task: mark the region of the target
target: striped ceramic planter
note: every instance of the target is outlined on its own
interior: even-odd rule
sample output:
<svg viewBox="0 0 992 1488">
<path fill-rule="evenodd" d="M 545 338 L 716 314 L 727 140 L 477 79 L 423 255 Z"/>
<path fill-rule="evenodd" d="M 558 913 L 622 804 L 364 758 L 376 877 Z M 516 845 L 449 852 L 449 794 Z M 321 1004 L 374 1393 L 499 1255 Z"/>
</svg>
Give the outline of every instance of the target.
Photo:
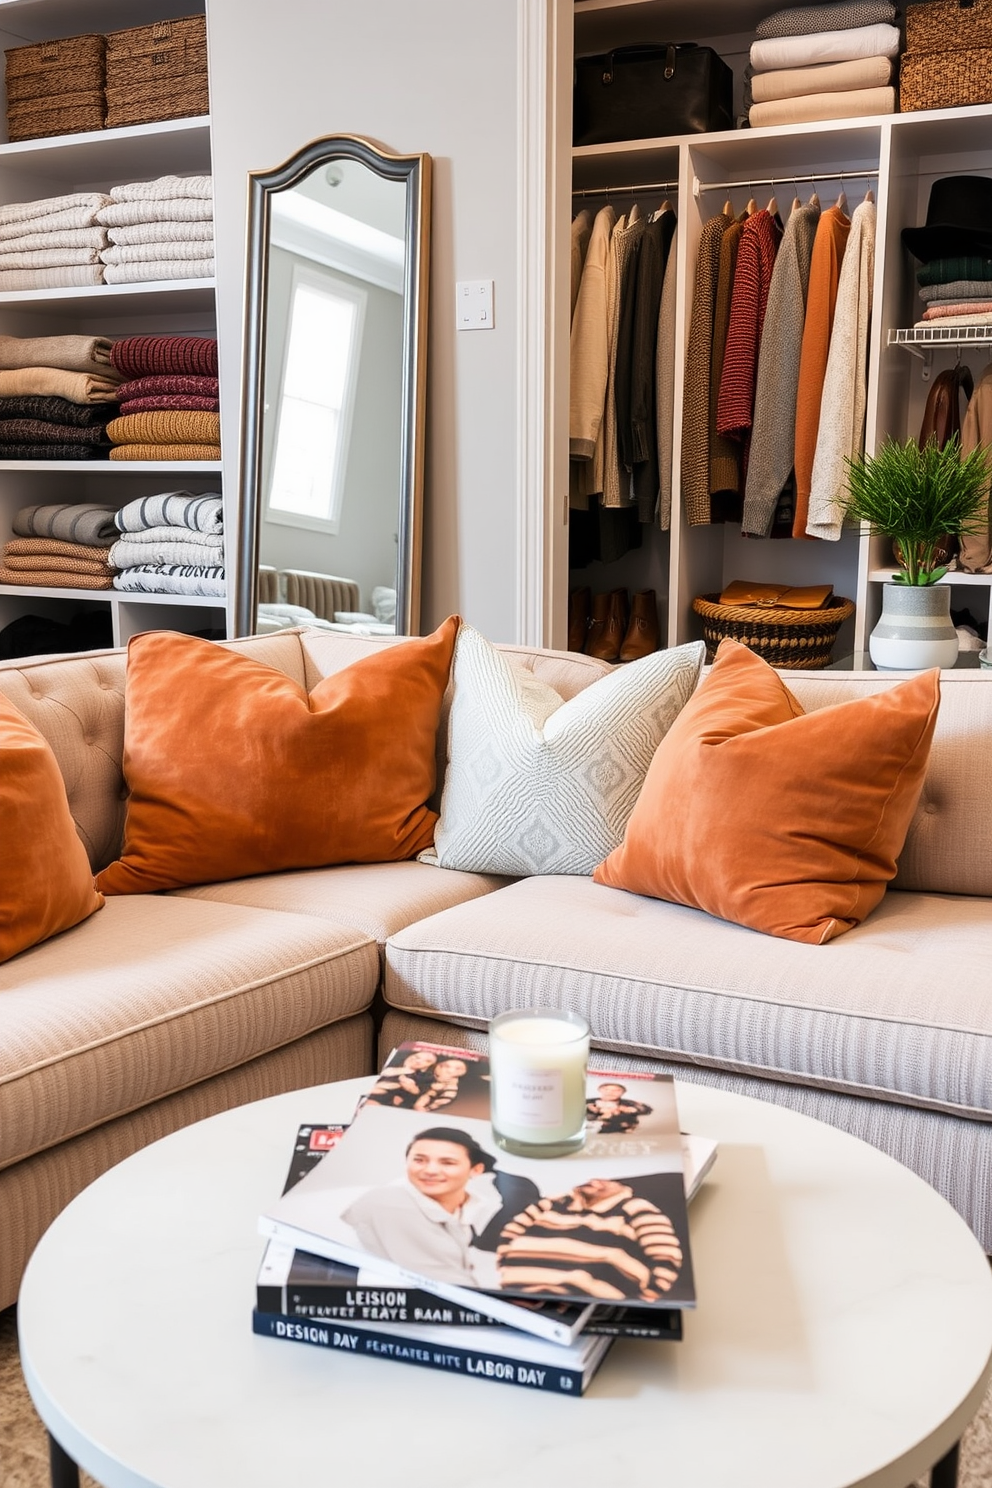
<svg viewBox="0 0 992 1488">
<path fill-rule="evenodd" d="M 959 641 L 950 617 L 950 588 L 946 585 L 914 586 L 886 583 L 883 587 L 883 606 L 881 616 L 869 638 L 869 653 L 875 666 L 880 668 L 916 670 L 934 667 L 953 668 L 957 657 Z"/>
</svg>

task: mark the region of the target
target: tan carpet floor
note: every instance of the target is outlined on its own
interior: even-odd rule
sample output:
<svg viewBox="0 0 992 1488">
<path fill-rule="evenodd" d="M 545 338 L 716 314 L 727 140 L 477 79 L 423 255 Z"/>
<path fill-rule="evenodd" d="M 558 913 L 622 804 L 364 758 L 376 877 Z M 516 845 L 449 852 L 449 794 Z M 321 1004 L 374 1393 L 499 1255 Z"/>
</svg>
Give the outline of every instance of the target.
<svg viewBox="0 0 992 1488">
<path fill-rule="evenodd" d="M 16 1327 L 16 1310 L 12 1308 L 0 1313 L 0 1488 L 49 1488 L 47 1439 L 42 1425 L 34 1411 L 20 1371 Z M 981 1411 L 964 1437 L 959 1488 L 992 1488 L 992 1392 L 991 1388 Z M 81 1474 L 82 1488 L 101 1488 L 87 1474 Z M 926 1488 L 925 1481 L 912 1488 Z"/>
</svg>

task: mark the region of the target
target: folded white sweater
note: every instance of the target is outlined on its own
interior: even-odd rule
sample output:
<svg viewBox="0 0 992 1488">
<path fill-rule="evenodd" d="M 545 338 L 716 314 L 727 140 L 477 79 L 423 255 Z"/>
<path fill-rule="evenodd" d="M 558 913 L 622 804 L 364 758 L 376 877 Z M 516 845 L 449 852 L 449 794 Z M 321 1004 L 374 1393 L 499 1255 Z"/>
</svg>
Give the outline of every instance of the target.
<svg viewBox="0 0 992 1488">
<path fill-rule="evenodd" d="M 0 267 L 0 293 L 67 287 L 84 287 L 104 283 L 104 268 L 102 264 L 78 265 L 60 267 L 13 269 L 5 271 Z"/>
<path fill-rule="evenodd" d="M 839 31 L 826 31 L 811 35 L 771 38 L 753 43 L 750 54 L 750 63 L 756 72 L 807 66 L 876 56 L 891 57 L 898 55 L 900 44 L 900 32 L 898 26 L 881 23 L 874 25 Z"/>
<path fill-rule="evenodd" d="M 24 202 L 6 204 L 0 207 L 0 225 L 13 224 L 65 211 L 100 207 L 109 203 L 110 197 L 102 193 L 88 192 L 90 193 L 76 193 Z"/>
<path fill-rule="evenodd" d="M 214 239 L 206 237 L 190 241 L 141 243 L 125 245 L 114 244 L 104 248 L 100 256 L 105 264 L 114 265 L 133 263 L 148 263 L 174 260 L 209 259 L 214 256 Z"/>
<path fill-rule="evenodd" d="M 149 181 L 124 184 L 111 188 L 110 195 L 114 202 L 160 200 L 169 200 L 177 198 L 197 198 L 212 201 L 212 177 L 208 175 L 183 177 L 168 175 Z"/>
<path fill-rule="evenodd" d="M 90 228 L 98 224 L 101 207 L 92 205 L 65 209 L 5 223 L 0 220 L 0 240 L 15 239 L 22 236 L 66 230 Z"/>
<path fill-rule="evenodd" d="M 107 227 L 106 231 L 111 243 L 124 246 L 193 242 L 200 242 L 213 235 L 212 218 L 187 221 L 174 220 L 151 222 L 140 222 L 132 225 Z"/>
<path fill-rule="evenodd" d="M 105 282 L 109 284 L 146 282 L 181 279 L 211 279 L 215 272 L 215 261 L 213 257 L 194 259 L 174 259 L 135 263 L 107 264 L 102 268 Z"/>
<path fill-rule="evenodd" d="M 45 247 L 22 252 L 9 250 L 6 244 L 0 242 L 0 270 L 33 269 L 95 264 L 101 263 L 100 249 L 96 247 Z"/>
<path fill-rule="evenodd" d="M 213 221 L 213 207 L 210 201 L 192 198 L 177 198 L 172 200 L 147 200 L 109 203 L 98 210 L 97 220 L 109 227 L 128 226 L 148 222 L 191 221 Z"/>
</svg>

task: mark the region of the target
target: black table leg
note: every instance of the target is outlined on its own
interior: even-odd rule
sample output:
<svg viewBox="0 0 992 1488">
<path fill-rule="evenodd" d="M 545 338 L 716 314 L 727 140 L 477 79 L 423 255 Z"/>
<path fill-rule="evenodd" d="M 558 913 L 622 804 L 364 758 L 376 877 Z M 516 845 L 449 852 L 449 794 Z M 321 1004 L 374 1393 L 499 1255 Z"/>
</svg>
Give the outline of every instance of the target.
<svg viewBox="0 0 992 1488">
<path fill-rule="evenodd" d="M 931 1469 L 930 1488 L 957 1488 L 960 1444 L 956 1443 L 946 1455 Z"/>
<path fill-rule="evenodd" d="M 79 1488 L 80 1483 L 78 1466 L 68 1455 L 54 1437 L 48 1433 L 49 1447 L 51 1488 Z"/>
</svg>

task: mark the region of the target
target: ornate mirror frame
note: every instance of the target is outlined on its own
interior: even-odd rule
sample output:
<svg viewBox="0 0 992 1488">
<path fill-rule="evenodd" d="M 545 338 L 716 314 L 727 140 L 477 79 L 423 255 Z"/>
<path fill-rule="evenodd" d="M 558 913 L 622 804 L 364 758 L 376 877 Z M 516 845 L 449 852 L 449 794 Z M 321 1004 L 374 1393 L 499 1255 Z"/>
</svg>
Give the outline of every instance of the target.
<svg viewBox="0 0 992 1488">
<path fill-rule="evenodd" d="M 396 631 L 400 634 L 419 634 L 420 606 L 430 227 L 431 157 L 426 154 L 396 155 L 368 139 L 348 134 L 317 138 L 275 169 L 249 173 L 246 303 L 241 420 L 239 530 L 233 609 L 235 635 L 250 635 L 256 629 L 263 459 L 262 440 L 272 196 L 293 187 L 317 168 L 343 159 L 361 163 L 385 179 L 406 183 L 403 289 L 404 314 L 400 452 L 400 485 L 397 516 Z"/>
</svg>

